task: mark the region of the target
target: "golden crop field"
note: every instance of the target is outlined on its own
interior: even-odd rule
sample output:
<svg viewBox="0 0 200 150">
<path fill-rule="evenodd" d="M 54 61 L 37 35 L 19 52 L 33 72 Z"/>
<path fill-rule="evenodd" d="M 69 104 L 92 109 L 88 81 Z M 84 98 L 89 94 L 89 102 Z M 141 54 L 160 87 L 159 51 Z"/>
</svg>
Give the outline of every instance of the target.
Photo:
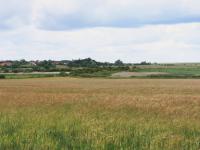
<svg viewBox="0 0 200 150">
<path fill-rule="evenodd" d="M 132 150 L 158 150 L 169 149 L 173 150 L 177 149 L 184 150 L 193 149 L 195 150 L 200 149 L 200 80 L 164 79 L 92 79 L 60 78 L 46 78 L 44 79 L 35 79 L 3 80 L 0 81 L 0 149 L 8 150 L 13 149 L 19 150 L 23 149 L 42 150 L 48 149 L 52 150 L 69 149 L 81 149 L 85 150 L 104 149 L 113 150 L 117 149 Z"/>
</svg>

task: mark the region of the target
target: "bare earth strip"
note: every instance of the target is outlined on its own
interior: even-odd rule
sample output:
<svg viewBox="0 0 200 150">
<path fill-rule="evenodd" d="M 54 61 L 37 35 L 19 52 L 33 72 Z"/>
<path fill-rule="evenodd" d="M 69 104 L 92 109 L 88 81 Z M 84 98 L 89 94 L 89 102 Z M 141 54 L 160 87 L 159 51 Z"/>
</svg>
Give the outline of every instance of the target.
<svg viewBox="0 0 200 150">
<path fill-rule="evenodd" d="M 119 72 L 117 73 L 112 74 L 112 77 L 126 77 L 124 78 L 129 77 L 143 77 L 153 75 L 166 75 L 170 73 L 160 72 Z"/>
</svg>

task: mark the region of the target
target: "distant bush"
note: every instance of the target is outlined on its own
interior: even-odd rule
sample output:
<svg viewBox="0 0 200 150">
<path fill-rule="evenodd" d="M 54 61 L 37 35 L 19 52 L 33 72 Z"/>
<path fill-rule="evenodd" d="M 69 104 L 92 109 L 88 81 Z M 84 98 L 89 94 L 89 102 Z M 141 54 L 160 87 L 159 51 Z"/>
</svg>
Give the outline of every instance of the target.
<svg viewBox="0 0 200 150">
<path fill-rule="evenodd" d="M 124 63 L 120 60 L 116 60 L 118 61 L 115 61 L 114 65 L 117 66 L 124 66 Z"/>
<path fill-rule="evenodd" d="M 148 62 L 144 61 L 139 64 L 141 65 L 151 65 L 151 62 Z"/>
<path fill-rule="evenodd" d="M 59 76 L 64 77 L 69 75 L 65 72 L 61 72 L 60 71 Z"/>
<path fill-rule="evenodd" d="M 96 67 L 102 65 L 102 64 L 96 61 L 91 59 L 92 58 L 85 58 L 87 59 L 82 59 L 74 60 L 68 63 L 68 66 L 71 67 L 90 67 L 91 68 Z"/>
<path fill-rule="evenodd" d="M 15 73 L 19 73 L 20 72 L 19 69 L 15 69 L 11 72 Z"/>
<path fill-rule="evenodd" d="M 5 79 L 5 75 L 0 75 L 0 79 Z"/>
</svg>

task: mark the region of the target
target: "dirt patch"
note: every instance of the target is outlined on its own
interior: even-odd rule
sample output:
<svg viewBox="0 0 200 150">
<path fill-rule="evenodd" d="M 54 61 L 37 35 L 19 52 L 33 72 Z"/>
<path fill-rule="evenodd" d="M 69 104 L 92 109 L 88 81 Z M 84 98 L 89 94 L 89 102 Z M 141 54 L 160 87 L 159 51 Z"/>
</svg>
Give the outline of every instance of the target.
<svg viewBox="0 0 200 150">
<path fill-rule="evenodd" d="M 124 78 L 129 77 L 142 77 L 154 75 L 166 75 L 170 73 L 160 72 L 119 72 L 117 73 L 112 74 L 112 77 L 126 77 Z"/>
</svg>

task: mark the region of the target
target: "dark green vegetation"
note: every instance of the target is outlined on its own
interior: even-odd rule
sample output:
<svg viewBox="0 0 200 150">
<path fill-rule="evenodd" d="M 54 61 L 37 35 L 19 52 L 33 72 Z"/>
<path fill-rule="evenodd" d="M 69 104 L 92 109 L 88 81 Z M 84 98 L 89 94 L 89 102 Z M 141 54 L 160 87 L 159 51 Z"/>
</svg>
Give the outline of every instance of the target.
<svg viewBox="0 0 200 150">
<path fill-rule="evenodd" d="M 83 69 L 94 68 L 106 68 L 121 67 L 125 66 L 122 61 L 118 60 L 114 63 L 109 63 L 105 62 L 105 63 L 95 61 L 90 58 L 85 58 L 87 59 L 82 59 L 69 61 L 65 60 L 61 61 L 43 60 L 45 61 L 28 61 L 24 60 L 16 61 L 4 61 L 0 62 L 0 72 L 7 73 L 30 72 L 59 72 L 63 71 L 67 72 L 68 71 L 72 71 L 75 69 L 80 69 L 85 68 Z"/>
<path fill-rule="evenodd" d="M 40 73 L 36 74 L 6 74 L 0 75 L 0 79 L 2 75 L 4 78 L 2 79 L 19 79 L 34 78 L 39 78 L 54 77 L 58 77 L 62 75 L 56 74 L 45 74 Z"/>
<path fill-rule="evenodd" d="M 158 64 L 156 63 L 152 64 L 148 62 L 142 62 L 138 64 L 124 63 L 120 60 L 115 61 L 114 63 L 102 62 L 98 62 L 92 59 L 88 58 L 86 59 L 81 59 L 69 61 L 68 60 L 58 61 L 47 60 L 41 61 L 28 61 L 24 60 L 16 61 L 10 61 L 0 62 L 0 73 L 2 76 L 1 78 L 13 79 L 14 78 L 29 78 L 52 77 L 60 77 L 58 76 L 64 77 L 68 76 L 73 77 L 89 77 L 87 78 L 93 77 L 110 78 L 114 74 L 120 72 L 127 72 L 146 73 L 146 75 L 137 75 L 131 77 L 134 78 L 200 78 L 200 64 L 196 63 L 176 64 Z M 149 75 L 150 72 L 153 72 L 153 74 Z"/>
<path fill-rule="evenodd" d="M 4 75 L 0 75 L 0 79 L 5 79 L 7 77 Z"/>
<path fill-rule="evenodd" d="M 68 61 L 50 61 L 52 60 L 44 61 L 28 61 L 24 60 L 7 62 L 3 62 L 3 64 L 0 68 L 0 73 L 3 73 L 4 77 L 9 79 L 14 78 L 27 78 L 46 77 L 56 77 L 60 76 L 65 77 L 65 76 L 80 77 L 110 77 L 113 73 L 121 71 L 127 71 L 129 70 L 129 66 L 124 64 L 123 63 L 122 61 L 118 60 L 114 63 L 104 63 L 98 62 L 89 58 L 85 59 L 83 59 Z"/>
<path fill-rule="evenodd" d="M 200 78 L 200 64 L 172 64 L 170 65 L 158 65 L 140 66 L 137 67 L 132 71 L 137 72 L 161 72 L 166 73 L 168 74 L 162 75 L 158 75 L 146 76 L 149 78 Z"/>
<path fill-rule="evenodd" d="M 121 80 L 108 79 L 46 78 L 46 79 L 0 80 L 0 149 L 5 150 L 44 150 L 48 149 L 53 150 L 72 150 L 113 150 L 117 149 L 130 150 L 200 150 L 200 80 L 171 80 L 131 79 L 119 79 Z"/>
</svg>

